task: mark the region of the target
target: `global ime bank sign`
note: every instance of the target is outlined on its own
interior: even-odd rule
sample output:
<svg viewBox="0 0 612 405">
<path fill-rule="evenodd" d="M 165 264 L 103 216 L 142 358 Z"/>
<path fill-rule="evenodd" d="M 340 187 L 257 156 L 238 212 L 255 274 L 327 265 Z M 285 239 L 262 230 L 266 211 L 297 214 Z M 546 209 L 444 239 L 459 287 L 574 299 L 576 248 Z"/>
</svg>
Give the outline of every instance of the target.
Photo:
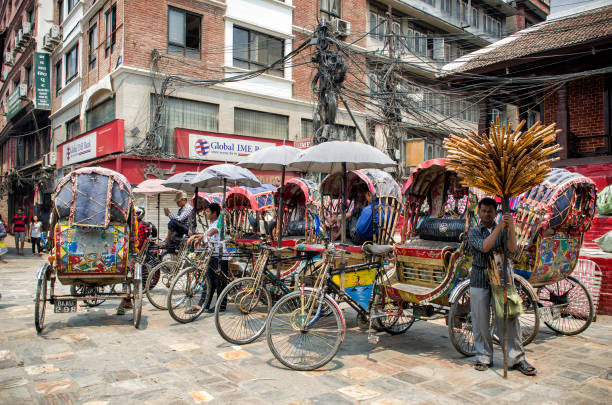
<svg viewBox="0 0 612 405">
<path fill-rule="evenodd" d="M 182 157 L 193 159 L 226 162 L 237 162 L 246 156 L 261 149 L 278 145 L 282 145 L 284 141 L 235 135 L 230 135 L 199 131 L 189 130 L 177 128 L 175 131 L 175 155 Z M 292 142 L 285 142 L 285 144 L 292 144 Z"/>
</svg>

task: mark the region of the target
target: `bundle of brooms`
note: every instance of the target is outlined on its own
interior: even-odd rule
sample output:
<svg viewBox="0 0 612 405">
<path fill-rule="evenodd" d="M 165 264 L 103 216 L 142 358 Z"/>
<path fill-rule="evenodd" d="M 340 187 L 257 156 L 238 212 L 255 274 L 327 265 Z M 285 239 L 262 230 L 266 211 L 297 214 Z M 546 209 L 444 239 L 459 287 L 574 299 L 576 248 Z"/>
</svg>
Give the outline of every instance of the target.
<svg viewBox="0 0 612 405">
<path fill-rule="evenodd" d="M 550 172 L 550 163 L 559 159 L 552 156 L 562 148 L 556 143 L 556 135 L 561 130 L 555 130 L 555 123 L 545 127 L 539 121 L 523 133 L 524 119 L 515 130 L 509 125 L 501 125 L 498 118 L 496 122 L 492 122 L 489 133 L 478 134 L 473 131 L 463 136 L 451 135 L 444 141 L 444 146 L 448 153 L 445 164 L 457 172 L 465 186 L 477 188 L 491 195 L 501 197 L 504 214 L 509 212 L 509 198 L 523 193 L 541 183 Z M 503 339 L 504 377 L 507 378 L 507 339 L 508 287 L 510 278 L 507 259 L 509 255 L 506 244 L 507 237 L 504 235 L 503 267 L 500 281 L 503 285 L 504 321 Z"/>
<path fill-rule="evenodd" d="M 556 143 L 556 135 L 561 130 L 555 130 L 555 123 L 545 127 L 539 121 L 525 132 L 521 131 L 525 123 L 524 119 L 514 131 L 511 125 L 500 125 L 499 118 L 496 122 L 491 124 L 490 133 L 477 134 L 474 130 L 469 134 L 462 136 L 452 134 L 444 141 L 444 146 L 448 153 L 446 164 L 457 172 L 461 178 L 464 185 L 477 188 L 491 195 L 500 197 L 504 199 L 521 194 L 543 181 L 550 172 L 550 163 L 559 159 L 552 156 L 562 148 Z"/>
</svg>

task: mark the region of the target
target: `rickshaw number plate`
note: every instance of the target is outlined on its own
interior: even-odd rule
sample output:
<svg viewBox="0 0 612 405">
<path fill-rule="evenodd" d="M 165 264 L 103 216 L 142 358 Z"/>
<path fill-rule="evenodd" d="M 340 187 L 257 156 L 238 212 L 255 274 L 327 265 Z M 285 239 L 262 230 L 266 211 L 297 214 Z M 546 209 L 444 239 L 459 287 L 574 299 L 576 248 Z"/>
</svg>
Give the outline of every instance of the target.
<svg viewBox="0 0 612 405">
<path fill-rule="evenodd" d="M 54 308 L 54 312 L 57 313 L 63 313 L 76 312 L 77 310 L 76 300 L 56 300 L 55 303 Z"/>
</svg>

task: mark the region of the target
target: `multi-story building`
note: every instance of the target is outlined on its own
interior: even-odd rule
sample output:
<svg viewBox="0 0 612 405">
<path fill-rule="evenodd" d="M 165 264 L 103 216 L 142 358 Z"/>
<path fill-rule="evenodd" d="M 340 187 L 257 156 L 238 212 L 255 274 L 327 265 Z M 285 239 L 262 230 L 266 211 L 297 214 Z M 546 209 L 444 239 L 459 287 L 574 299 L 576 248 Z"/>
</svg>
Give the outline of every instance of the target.
<svg viewBox="0 0 612 405">
<path fill-rule="evenodd" d="M 507 23 L 516 31 L 524 29 L 546 20 L 546 18 L 550 13 L 550 0 L 514 0 L 510 3 L 517 9 L 517 14 L 514 16 L 508 19 Z"/>
<path fill-rule="evenodd" d="M 374 103 L 384 104 L 385 96 L 377 98 L 377 93 L 388 94 L 391 90 L 397 92 L 403 101 L 401 122 L 392 125 L 400 140 L 398 154 L 406 169 L 405 174 L 412 167 L 425 160 L 444 156 L 443 140 L 449 133 L 477 129 L 478 115 L 477 100 L 468 93 L 448 89 L 437 77 L 443 65 L 463 55 L 488 45 L 509 34 L 506 24 L 507 18 L 515 14 L 516 10 L 502 0 L 368 0 L 368 34 L 366 45 L 368 51 L 376 51 L 369 57 L 370 87 Z M 375 114 L 371 126 L 377 134 L 388 126 L 388 114 Z M 391 88 L 381 89 L 381 77 L 388 77 L 387 70 L 393 60 L 395 82 Z M 390 11 L 392 15 L 392 28 L 388 27 Z"/>
<path fill-rule="evenodd" d="M 32 0 L 5 0 L 0 7 L 0 98 L 2 106 L 2 116 L 0 120 L 0 213 L 5 219 L 13 214 L 17 207 L 24 208 L 27 215 L 37 214 L 43 218 L 48 217 L 50 204 L 50 195 L 53 184 L 52 178 L 53 170 L 49 168 L 54 162 L 50 150 L 50 128 L 49 113 L 51 100 L 49 55 L 44 50 L 44 38 L 50 32 L 59 33 L 58 27 L 53 26 L 53 4 L 47 1 L 43 2 Z"/>
<path fill-rule="evenodd" d="M 141 0 L 56 1 L 55 21 L 61 28 L 61 41 L 52 51 L 53 97 L 51 116 L 57 160 L 58 175 L 81 165 L 100 165 L 120 171 L 134 184 L 151 177 L 166 177 L 177 172 L 200 169 L 214 162 L 235 162 L 245 153 L 256 148 L 311 137 L 314 100 L 310 86 L 314 71 L 310 59 L 313 51 L 311 46 L 295 57 L 247 80 L 227 81 L 226 79 L 260 69 L 289 54 L 311 36 L 322 14 L 341 15 L 360 31 L 365 31 L 364 6 L 360 14 L 347 0 L 335 10 L 335 2 L 259 0 L 179 0 L 154 2 Z M 334 137 L 355 139 L 355 124 L 344 109 L 339 109 Z M 266 182 L 278 182 L 277 173 L 257 173 Z M 356 106 L 353 112 L 361 126 L 365 127 L 364 113 Z"/>
</svg>

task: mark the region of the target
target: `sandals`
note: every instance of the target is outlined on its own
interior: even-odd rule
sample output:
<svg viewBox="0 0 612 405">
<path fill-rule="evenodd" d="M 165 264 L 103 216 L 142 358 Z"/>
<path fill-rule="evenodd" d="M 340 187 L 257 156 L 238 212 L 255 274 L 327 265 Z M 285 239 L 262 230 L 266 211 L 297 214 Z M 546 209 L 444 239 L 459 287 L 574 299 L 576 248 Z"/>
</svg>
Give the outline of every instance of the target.
<svg viewBox="0 0 612 405">
<path fill-rule="evenodd" d="M 484 363 L 480 361 L 476 361 L 474 364 L 474 366 L 475 370 L 480 371 L 485 371 L 492 366 L 492 363 Z"/>
<path fill-rule="evenodd" d="M 121 306 L 118 306 L 116 309 L 116 315 L 125 315 L 125 308 Z"/>
<path fill-rule="evenodd" d="M 527 376 L 537 376 L 537 369 L 525 360 L 521 360 L 521 361 L 513 366 L 512 367 L 513 370 L 517 370 L 521 372 L 523 374 Z"/>
<path fill-rule="evenodd" d="M 194 314 L 198 313 L 201 309 L 202 308 L 198 305 L 196 305 L 190 308 L 185 311 L 185 314 Z"/>
</svg>

